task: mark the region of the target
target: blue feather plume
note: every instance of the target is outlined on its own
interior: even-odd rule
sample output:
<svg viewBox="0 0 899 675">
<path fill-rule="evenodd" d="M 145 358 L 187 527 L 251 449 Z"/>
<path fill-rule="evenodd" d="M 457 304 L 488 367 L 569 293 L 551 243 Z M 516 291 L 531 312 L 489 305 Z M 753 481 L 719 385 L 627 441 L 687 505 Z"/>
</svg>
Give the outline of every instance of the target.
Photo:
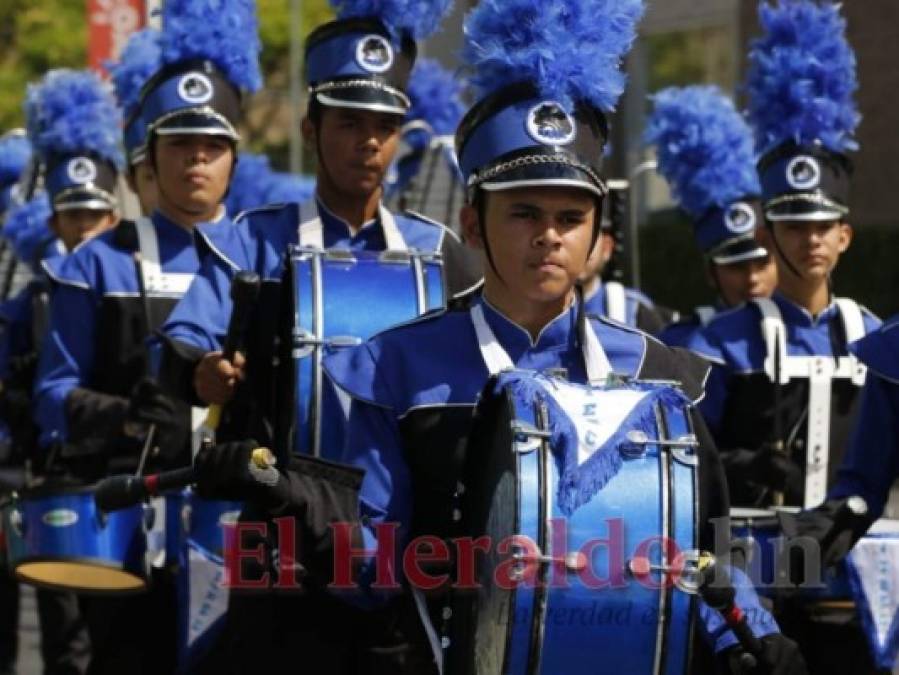
<svg viewBox="0 0 899 675">
<path fill-rule="evenodd" d="M 124 162 L 120 145 L 122 122 L 121 114 L 110 88 L 94 72 L 59 69 L 48 72 L 40 83 L 28 87 L 25 106 L 29 135 L 36 150 L 44 160 L 52 156 L 92 152 L 121 168 Z"/>
<path fill-rule="evenodd" d="M 270 204 L 283 203 L 300 203 L 308 200 L 314 193 L 314 180 L 304 176 L 273 171 L 267 156 L 248 153 L 240 153 L 236 169 L 229 187 L 229 191 L 225 203 L 227 211 L 232 217 L 246 210 Z"/>
<path fill-rule="evenodd" d="M 54 235 L 49 227 L 49 219 L 53 216 L 49 200 L 45 192 L 41 192 L 31 200 L 10 210 L 3 229 L 3 234 L 11 243 L 18 259 L 28 263 L 34 260 L 40 246 Z"/>
<path fill-rule="evenodd" d="M 126 116 L 132 114 L 138 104 L 140 92 L 145 83 L 158 71 L 162 63 L 161 34 L 158 30 L 147 28 L 132 34 L 122 51 L 118 62 L 105 64 L 110 73 L 117 98 Z"/>
<path fill-rule="evenodd" d="M 435 136 L 453 135 L 467 108 L 462 99 L 463 86 L 455 77 L 436 60 L 424 58 L 417 61 L 410 78 L 407 91 L 412 105 L 405 119 L 406 124 L 420 121 L 426 122 Z M 429 143 L 430 135 L 427 131 L 417 128 L 405 134 L 405 140 L 409 146 L 417 150 L 425 148 Z"/>
<path fill-rule="evenodd" d="M 163 63 L 168 64 L 195 58 L 209 59 L 214 62 L 234 85 L 252 93 L 262 88 L 262 79 L 258 58 L 261 48 L 254 0 L 166 0 L 163 6 L 162 21 L 163 28 L 162 43 Z"/>
<path fill-rule="evenodd" d="M 18 180 L 28 163 L 32 152 L 31 143 L 25 135 L 11 135 L 0 138 L 0 186 L 7 185 Z"/>
<path fill-rule="evenodd" d="M 644 12 L 644 0 L 482 0 L 466 19 L 463 59 L 474 71 L 472 82 L 481 97 L 507 85 L 523 81 L 534 82 L 544 98 L 553 99 L 569 107 L 577 100 L 584 100 L 606 113 L 612 111 L 624 90 L 627 76 L 621 71 L 622 61 L 636 37 L 637 25 Z"/>
<path fill-rule="evenodd" d="M 643 139 L 657 147 L 659 170 L 668 182 L 675 197 L 683 208 L 694 218 L 700 218 L 712 207 L 725 208 L 740 198 L 761 194 L 751 130 L 730 99 L 718 87 L 708 86 L 664 89 L 653 97 L 654 108 Z"/>
<path fill-rule="evenodd" d="M 839 5 L 809 0 L 782 0 L 777 7 L 764 3 L 759 8 L 760 22 L 765 34 L 752 45 L 747 86 L 750 101 L 749 114 L 756 133 L 756 144 L 761 154 L 789 140 L 804 146 L 818 141 L 832 151 L 843 152 L 858 149 L 853 135 L 861 119 L 853 97 L 858 87 L 855 55 L 846 38 L 846 23 L 839 13 Z"/>
<path fill-rule="evenodd" d="M 373 17 L 381 20 L 389 30 L 396 34 L 409 33 L 414 40 L 422 39 L 434 33 L 442 20 L 449 12 L 452 6 L 453 0 L 332 0 L 331 3 L 340 19 Z"/>
</svg>

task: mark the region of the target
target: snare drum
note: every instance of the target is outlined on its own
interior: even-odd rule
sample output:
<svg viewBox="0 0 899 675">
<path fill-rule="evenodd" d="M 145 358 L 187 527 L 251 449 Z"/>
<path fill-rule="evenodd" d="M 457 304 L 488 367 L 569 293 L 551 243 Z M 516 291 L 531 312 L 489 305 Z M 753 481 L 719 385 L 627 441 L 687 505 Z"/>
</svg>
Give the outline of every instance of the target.
<svg viewBox="0 0 899 675">
<path fill-rule="evenodd" d="M 2 512 L 3 528 L 7 541 L 9 566 L 21 581 L 43 587 L 68 590 L 80 593 L 127 593 L 143 591 L 147 588 L 148 572 L 145 558 L 146 546 L 146 526 L 152 515 L 152 510 L 140 505 L 106 514 L 96 509 L 92 487 L 58 489 L 43 487 L 22 490 L 12 495 Z"/>
<path fill-rule="evenodd" d="M 732 540 L 732 552 L 742 557 L 745 562 L 745 571 L 760 594 L 769 597 L 776 597 L 778 583 L 789 584 L 786 573 L 788 569 L 788 556 L 783 553 L 785 544 L 775 510 L 743 508 L 733 508 L 730 513 Z M 851 599 L 851 591 L 844 563 L 840 562 L 835 567 L 824 571 L 819 585 L 802 589 L 799 598 L 809 602 L 836 602 L 844 604 Z"/>
<path fill-rule="evenodd" d="M 167 557 L 171 564 L 176 564 L 177 610 L 177 648 L 179 672 L 191 672 L 192 664 L 214 643 L 214 639 L 220 632 L 227 607 L 228 589 L 223 586 L 225 549 L 233 544 L 234 527 L 242 507 L 242 502 L 209 500 L 198 497 L 190 488 L 179 492 L 166 495 L 166 537 Z"/>
<path fill-rule="evenodd" d="M 648 399 L 645 430 L 622 426 L 623 419 L 602 410 L 627 410 L 631 386 L 590 387 L 517 371 L 500 375 L 498 382 L 480 401 L 468 450 L 461 502 L 465 536 L 489 537 L 491 551 L 477 562 L 478 589 L 468 610 L 470 632 L 460 636 L 476 673 L 499 674 L 687 673 L 695 598 L 669 582 L 658 570 L 679 563 L 674 547 L 663 552 L 660 537 L 675 543 L 680 552 L 694 552 L 697 545 L 697 451 L 683 397 Z M 560 488 L 561 455 L 572 441 L 559 441 L 560 416 L 552 401 L 568 401 L 561 406 L 576 428 L 579 470 L 601 453 L 609 453 L 610 466 L 619 466 L 600 489 L 593 489 L 589 499 L 570 512 Z M 493 582 L 500 565 L 511 570 L 512 588 Z M 498 543 L 525 536 L 532 544 L 503 550 Z M 660 394 L 673 388 L 646 382 L 644 390 Z M 633 577 L 640 559 L 649 574 L 639 581 Z"/>
<path fill-rule="evenodd" d="M 442 261 L 438 253 L 386 251 L 378 252 L 293 247 L 290 256 L 291 285 L 293 290 L 293 347 L 295 400 L 294 451 L 301 454 L 327 455 L 331 442 L 322 437 L 321 414 L 323 378 L 322 349 L 354 346 L 383 330 L 445 305 Z"/>
</svg>

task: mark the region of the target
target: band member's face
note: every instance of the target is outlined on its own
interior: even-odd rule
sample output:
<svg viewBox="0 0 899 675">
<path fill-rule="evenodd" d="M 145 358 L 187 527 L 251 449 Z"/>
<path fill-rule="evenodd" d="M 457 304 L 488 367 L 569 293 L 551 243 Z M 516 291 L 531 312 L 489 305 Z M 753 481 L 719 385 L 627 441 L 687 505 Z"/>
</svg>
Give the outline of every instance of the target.
<svg viewBox="0 0 899 675">
<path fill-rule="evenodd" d="M 536 302 L 553 302 L 567 295 L 584 270 L 590 250 L 597 199 L 587 191 L 575 188 L 544 187 L 519 189 L 489 193 L 487 197 L 485 230 L 491 254 L 500 278 L 496 279 L 496 274 L 490 266 L 486 266 L 487 283 L 500 283 L 514 296 Z M 481 244 L 479 235 L 474 234 L 475 246 Z M 471 227 L 466 227 L 466 236 L 472 235 Z"/>
<path fill-rule="evenodd" d="M 168 212 L 184 212 L 197 215 L 215 211 L 225 196 L 231 175 L 234 158 L 234 150 L 230 140 L 222 136 L 195 134 L 160 135 L 155 142 L 155 177 L 157 185 L 159 205 Z"/>
<path fill-rule="evenodd" d="M 319 145 L 319 161 L 324 163 L 321 179 L 330 180 L 338 192 L 352 197 L 365 198 L 380 188 L 385 175 L 393 160 L 398 147 L 402 117 L 398 115 L 324 106 L 318 128 L 306 119 L 302 127 L 308 143 Z"/>
<path fill-rule="evenodd" d="M 156 181 L 152 168 L 146 159 L 132 166 L 127 178 L 127 181 L 130 188 L 137 196 L 143 214 L 150 215 L 156 208 L 158 204 Z"/>
<path fill-rule="evenodd" d="M 55 212 L 51 220 L 51 225 L 54 231 L 63 243 L 69 252 L 79 244 L 113 227 L 118 219 L 112 211 L 106 211 L 83 209 Z"/>
<path fill-rule="evenodd" d="M 771 255 L 762 258 L 723 265 L 713 264 L 711 273 L 715 275 L 718 289 L 724 302 L 728 306 L 733 307 L 754 298 L 770 297 L 777 285 L 777 267 Z"/>
<path fill-rule="evenodd" d="M 777 243 L 787 259 L 801 274 L 803 279 L 811 281 L 819 281 L 825 279 L 836 266 L 840 255 L 848 249 L 852 238 L 852 229 L 848 224 L 837 221 L 816 222 L 812 221 L 777 221 L 772 224 Z M 781 271 L 781 278 L 790 273 L 786 268 Z"/>
</svg>

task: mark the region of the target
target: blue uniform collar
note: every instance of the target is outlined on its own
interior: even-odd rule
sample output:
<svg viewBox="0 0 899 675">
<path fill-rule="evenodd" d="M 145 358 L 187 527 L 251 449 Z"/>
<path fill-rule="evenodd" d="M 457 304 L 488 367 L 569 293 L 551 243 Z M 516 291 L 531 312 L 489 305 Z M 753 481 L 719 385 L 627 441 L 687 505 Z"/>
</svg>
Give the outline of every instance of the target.
<svg viewBox="0 0 899 675">
<path fill-rule="evenodd" d="M 337 238 L 354 238 L 360 235 L 366 230 L 378 225 L 379 221 L 377 217 L 363 223 L 361 227 L 355 233 L 347 221 L 340 217 L 330 210 L 316 193 L 315 199 L 321 221 L 324 228 Z"/>
<path fill-rule="evenodd" d="M 573 302 L 570 306 L 545 326 L 533 341 L 528 331 L 507 317 L 482 296 L 476 301 L 482 305 L 485 318 L 500 344 L 505 348 L 515 362 L 523 352 L 534 349 L 539 351 L 562 347 L 571 347 L 577 343 L 577 302 Z"/>
<path fill-rule="evenodd" d="M 837 315 L 838 311 L 836 304 L 832 301 L 817 317 L 813 317 L 810 312 L 787 298 L 780 293 L 776 291 L 772 296 L 772 300 L 777 304 L 781 311 L 785 324 L 792 325 L 814 327 L 824 323 L 827 323 Z"/>
<path fill-rule="evenodd" d="M 181 236 L 187 239 L 193 240 L 193 232 L 187 228 L 175 222 L 158 209 L 152 213 L 151 220 L 160 232 L 168 232 L 177 233 L 173 236 Z M 206 222 L 197 224 L 196 229 L 204 229 L 211 225 L 213 226 L 226 220 L 227 211 L 223 206 L 217 215 L 213 220 Z"/>
</svg>

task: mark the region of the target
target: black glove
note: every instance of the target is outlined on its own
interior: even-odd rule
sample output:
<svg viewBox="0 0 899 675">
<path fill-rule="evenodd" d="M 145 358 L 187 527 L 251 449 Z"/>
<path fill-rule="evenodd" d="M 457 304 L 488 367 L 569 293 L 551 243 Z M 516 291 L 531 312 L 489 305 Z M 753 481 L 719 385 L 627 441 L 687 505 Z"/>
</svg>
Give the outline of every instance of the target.
<svg viewBox="0 0 899 675">
<path fill-rule="evenodd" d="M 263 468 L 256 465 L 252 458 L 253 451 L 260 445 L 253 439 L 242 441 L 225 443 L 213 446 L 203 446 L 194 461 L 197 491 L 200 496 L 207 499 L 242 500 L 254 501 L 268 508 L 277 508 L 285 504 L 289 495 L 289 482 L 274 466 Z"/>
<path fill-rule="evenodd" d="M 818 544 L 820 555 L 812 563 L 820 566 L 823 574 L 823 570 L 841 561 L 864 534 L 873 522 L 865 501 L 857 496 L 843 499 L 829 500 L 813 509 L 794 514 L 783 512 L 778 513 L 780 527 L 788 541 L 800 537 L 810 538 Z M 804 546 L 790 546 L 790 579 L 795 584 L 802 584 L 805 565 Z"/>
<path fill-rule="evenodd" d="M 756 450 L 736 449 L 722 453 L 722 460 L 729 480 L 746 481 L 775 491 L 801 495 L 804 489 L 803 471 L 787 454 L 767 444 Z"/>
<path fill-rule="evenodd" d="M 155 426 L 154 446 L 159 448 L 162 455 L 171 458 L 176 457 L 186 449 L 190 431 L 187 415 L 178 407 L 173 399 L 167 395 L 157 383 L 150 379 L 143 379 L 133 389 L 126 414 L 124 428 L 126 435 L 139 436 L 147 433 L 151 424 Z"/>
<path fill-rule="evenodd" d="M 754 667 L 748 667 L 745 662 L 746 653 L 741 646 L 733 647 L 725 652 L 727 659 L 729 671 L 733 675 L 807 675 L 807 666 L 796 642 L 781 634 L 777 633 L 760 638 L 764 651 Z"/>
</svg>

